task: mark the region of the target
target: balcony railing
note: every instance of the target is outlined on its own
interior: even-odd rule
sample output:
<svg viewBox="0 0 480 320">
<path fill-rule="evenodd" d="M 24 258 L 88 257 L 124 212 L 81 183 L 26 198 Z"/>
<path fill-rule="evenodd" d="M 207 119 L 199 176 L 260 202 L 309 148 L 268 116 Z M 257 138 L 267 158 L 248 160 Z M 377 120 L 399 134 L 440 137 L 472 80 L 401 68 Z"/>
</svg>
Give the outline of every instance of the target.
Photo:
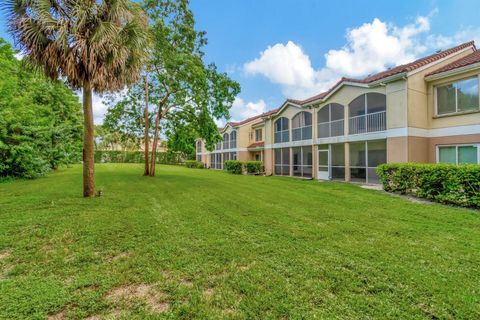
<svg viewBox="0 0 480 320">
<path fill-rule="evenodd" d="M 295 128 L 292 129 L 292 141 L 298 141 L 312 139 L 312 126 L 310 125 L 308 126 L 307 126 Z"/>
<path fill-rule="evenodd" d="M 339 119 L 341 120 L 337 120 L 329 122 L 320 123 L 317 125 L 318 133 L 317 132 L 318 138 L 325 138 L 330 137 L 343 136 L 344 134 L 344 119 Z"/>
<path fill-rule="evenodd" d="M 373 132 L 382 131 L 386 131 L 386 111 L 382 111 L 359 116 L 351 117 L 349 119 L 349 134 L 357 134 Z"/>
</svg>

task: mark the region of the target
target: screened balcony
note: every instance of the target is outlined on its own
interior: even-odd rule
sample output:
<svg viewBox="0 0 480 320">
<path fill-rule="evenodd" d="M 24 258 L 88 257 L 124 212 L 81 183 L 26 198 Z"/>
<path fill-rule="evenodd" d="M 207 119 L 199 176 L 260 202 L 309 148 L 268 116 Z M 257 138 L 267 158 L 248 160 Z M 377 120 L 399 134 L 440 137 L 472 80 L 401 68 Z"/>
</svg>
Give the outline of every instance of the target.
<svg viewBox="0 0 480 320">
<path fill-rule="evenodd" d="M 312 139 L 312 114 L 308 112 L 302 111 L 295 115 L 292 120 L 292 141 L 298 141 Z"/>
<path fill-rule="evenodd" d="M 340 136 L 344 136 L 344 108 L 341 104 L 333 103 L 325 106 L 320 109 L 317 113 L 317 138 L 324 138 Z"/>
<path fill-rule="evenodd" d="M 353 100 L 349 105 L 349 134 L 358 134 L 382 131 L 386 131 L 386 96 L 378 93 L 369 93 L 360 96 Z"/>
</svg>

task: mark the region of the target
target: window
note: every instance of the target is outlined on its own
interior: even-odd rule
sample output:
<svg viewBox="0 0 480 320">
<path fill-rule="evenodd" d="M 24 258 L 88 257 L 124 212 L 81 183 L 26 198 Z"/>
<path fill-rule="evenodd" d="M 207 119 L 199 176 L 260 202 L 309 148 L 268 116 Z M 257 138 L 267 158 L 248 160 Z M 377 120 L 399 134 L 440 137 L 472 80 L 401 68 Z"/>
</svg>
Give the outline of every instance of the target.
<svg viewBox="0 0 480 320">
<path fill-rule="evenodd" d="M 202 153 L 202 141 L 198 140 L 200 141 L 197 141 L 196 148 L 196 153 Z"/>
<path fill-rule="evenodd" d="M 230 148 L 233 149 L 237 148 L 237 133 L 236 131 L 232 131 L 230 134 Z"/>
<path fill-rule="evenodd" d="M 357 134 L 371 132 L 382 131 L 386 130 L 386 97 L 384 94 L 376 93 L 367 93 L 356 98 L 348 105 L 349 115 L 349 134 Z"/>
<path fill-rule="evenodd" d="M 451 146 L 438 146 L 438 157 L 437 162 L 442 163 L 454 164 L 458 165 L 465 164 L 480 164 L 479 157 L 480 159 L 479 153 L 480 149 L 479 145 L 455 145 Z"/>
<path fill-rule="evenodd" d="M 277 148 L 274 152 L 274 159 L 275 163 L 274 168 L 275 175 L 290 175 L 290 149 L 288 148 Z"/>
<path fill-rule="evenodd" d="M 344 109 L 343 105 L 335 103 L 327 105 L 323 107 L 317 112 L 318 138 L 332 137 L 344 135 Z"/>
<path fill-rule="evenodd" d="M 476 78 L 466 79 L 450 84 L 436 87 L 437 114 L 439 115 L 463 112 L 480 110 L 479 89 L 479 77 L 474 77 Z"/>
<path fill-rule="evenodd" d="M 215 150 L 221 150 L 222 148 L 222 142 L 220 141 L 218 141 L 215 146 Z"/>
<path fill-rule="evenodd" d="M 201 155 L 197 155 L 196 157 L 196 161 L 201 162 Z"/>
<path fill-rule="evenodd" d="M 221 169 L 223 168 L 222 164 L 223 166 L 222 159 L 222 154 L 220 153 L 219 153 L 215 154 L 216 161 L 215 159 L 216 164 L 215 168 L 217 169 Z"/>
<path fill-rule="evenodd" d="M 275 134 L 274 135 L 274 142 L 276 143 L 289 142 L 289 121 L 286 117 L 281 117 L 275 121 L 274 130 Z"/>
<path fill-rule="evenodd" d="M 255 140 L 256 142 L 264 140 L 262 138 L 262 129 L 260 128 L 258 129 L 256 129 L 255 132 Z"/>
<path fill-rule="evenodd" d="M 227 134 L 226 132 L 223 136 L 223 149 L 229 149 L 230 147 L 230 143 L 229 145 L 230 140 L 228 132 Z"/>
<path fill-rule="evenodd" d="M 302 111 L 295 115 L 292 120 L 292 141 L 296 141 L 312 139 L 312 115 L 308 112 Z"/>
<path fill-rule="evenodd" d="M 223 163 L 228 160 L 237 160 L 237 153 L 235 152 L 226 152 L 224 153 L 223 154 Z"/>
<path fill-rule="evenodd" d="M 378 165 L 386 162 L 386 140 L 379 140 L 377 141 L 371 141 L 350 143 L 350 168 L 351 180 L 355 182 L 370 183 L 379 183 L 379 179 L 375 170 Z"/>
<path fill-rule="evenodd" d="M 293 158 L 293 176 L 307 177 L 312 178 L 312 146 L 306 147 L 298 147 L 292 148 Z"/>
</svg>

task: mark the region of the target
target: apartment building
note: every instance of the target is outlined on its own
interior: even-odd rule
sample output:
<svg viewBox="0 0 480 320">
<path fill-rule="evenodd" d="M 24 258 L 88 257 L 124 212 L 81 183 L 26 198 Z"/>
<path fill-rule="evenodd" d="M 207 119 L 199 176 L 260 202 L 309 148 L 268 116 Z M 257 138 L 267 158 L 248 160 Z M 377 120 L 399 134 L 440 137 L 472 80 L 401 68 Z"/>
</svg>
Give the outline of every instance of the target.
<svg viewBox="0 0 480 320">
<path fill-rule="evenodd" d="M 414 162 L 425 163 L 443 162 L 456 164 L 480 163 L 480 53 L 471 41 L 400 66 L 395 67 L 362 79 L 343 78 L 327 91 L 304 100 L 287 99 L 279 108 L 239 122 L 230 122 L 220 130 L 224 140 L 211 151 L 206 150 L 202 141 L 197 140 L 197 159 L 210 168 L 222 169 L 224 160 L 232 159 L 264 161 L 266 175 L 280 175 L 329 180 L 339 180 L 366 183 L 378 183 L 375 167 L 382 163 Z"/>
</svg>

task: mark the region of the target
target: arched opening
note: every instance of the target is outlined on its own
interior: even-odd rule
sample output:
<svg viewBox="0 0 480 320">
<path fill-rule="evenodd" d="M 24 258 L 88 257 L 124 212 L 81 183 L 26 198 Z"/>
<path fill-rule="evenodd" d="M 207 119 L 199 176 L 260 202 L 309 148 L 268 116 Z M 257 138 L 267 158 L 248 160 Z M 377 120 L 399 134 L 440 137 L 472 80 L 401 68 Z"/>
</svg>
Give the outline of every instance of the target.
<svg viewBox="0 0 480 320">
<path fill-rule="evenodd" d="M 349 107 L 349 134 L 357 134 L 371 132 L 382 131 L 386 130 L 386 97 L 384 94 L 376 93 L 368 93 L 359 96 L 350 102 Z"/>
<path fill-rule="evenodd" d="M 312 113 L 303 111 L 295 115 L 292 120 L 292 141 L 296 141 L 312 139 Z"/>
<path fill-rule="evenodd" d="M 226 132 L 223 136 L 223 149 L 229 149 L 229 134 L 227 133 Z"/>
<path fill-rule="evenodd" d="M 232 131 L 230 134 L 230 148 L 232 149 L 237 148 L 237 133 L 236 131 Z"/>
<path fill-rule="evenodd" d="M 274 142 L 276 143 L 289 142 L 289 122 L 288 118 L 282 117 L 275 121 L 274 128 Z"/>
</svg>

